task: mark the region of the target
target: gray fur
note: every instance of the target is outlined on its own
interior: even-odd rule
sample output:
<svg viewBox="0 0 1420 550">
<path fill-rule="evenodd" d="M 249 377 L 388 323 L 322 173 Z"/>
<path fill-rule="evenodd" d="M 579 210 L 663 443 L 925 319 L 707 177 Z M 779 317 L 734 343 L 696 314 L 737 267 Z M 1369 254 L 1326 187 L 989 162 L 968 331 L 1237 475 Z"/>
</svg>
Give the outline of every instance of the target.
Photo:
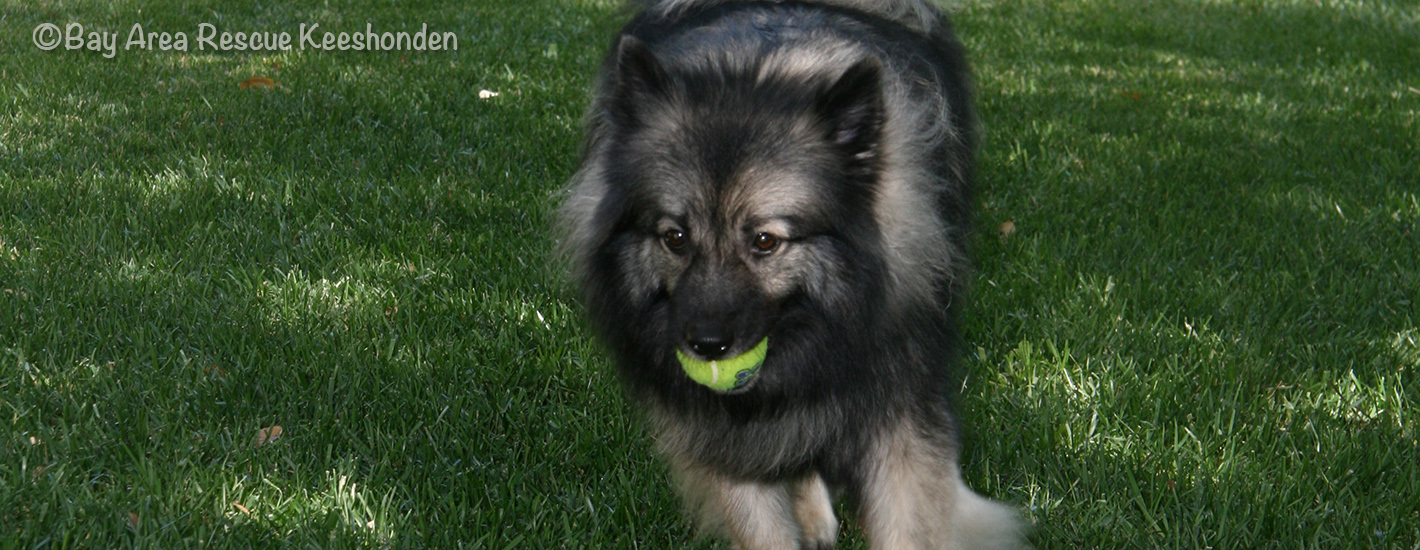
<svg viewBox="0 0 1420 550">
<path fill-rule="evenodd" d="M 936 302 L 933 285 L 943 279 L 959 281 L 965 277 L 957 267 L 964 264 L 965 252 L 954 236 L 967 230 L 929 212 L 944 178 L 962 178 L 962 173 L 936 174 L 930 165 L 919 161 L 934 144 L 961 138 L 944 115 L 948 107 L 939 91 L 912 80 L 890 66 L 884 71 L 887 118 L 902 122 L 886 126 L 883 147 L 887 162 L 877 205 L 892 276 L 897 282 L 892 298 L 902 302 Z M 603 238 L 606 228 L 597 226 L 594 211 L 607 189 L 602 162 L 606 162 L 604 105 L 610 98 L 599 94 L 590 110 L 588 139 L 583 164 L 569 184 L 561 218 L 565 221 L 563 245 L 579 267 L 584 259 L 577 254 Z M 755 57 L 760 78 L 805 78 L 815 75 L 837 75 L 872 53 L 861 45 L 833 36 L 815 36 L 763 58 Z M 931 6 L 923 2 L 844 0 L 828 3 L 877 9 L 866 10 L 888 17 L 930 21 Z M 738 57 L 752 55 L 753 51 L 723 51 L 719 60 L 711 61 L 695 56 L 662 58 L 669 64 L 695 64 L 706 70 L 716 70 L 716 65 L 743 66 L 751 63 Z M 657 144 L 676 144 L 675 130 L 693 122 L 696 113 L 671 111 L 648 114 L 648 118 L 665 123 Z M 669 15 L 695 7 L 718 4 L 725 0 L 673 0 L 649 3 L 648 11 Z M 916 22 L 912 28 L 930 28 L 934 25 Z M 598 88 L 605 93 L 608 87 L 604 82 Z M 664 169 L 674 174 L 674 166 Z"/>
<path fill-rule="evenodd" d="M 854 500 L 874 549 L 1023 548 L 1018 520 L 1009 509 L 976 495 L 960 481 L 947 371 L 958 342 L 955 320 L 969 267 L 965 252 L 975 131 L 965 61 L 945 19 L 931 4 L 917 0 L 825 0 L 819 3 L 651 0 L 619 35 L 601 69 L 589 111 L 582 163 L 563 194 L 561 243 L 597 329 L 613 353 L 630 396 L 644 407 L 690 511 L 707 531 L 728 537 L 741 549 L 831 548 L 838 535 L 831 499 L 841 490 Z M 767 337 L 770 350 L 757 376 L 743 388 L 721 393 L 693 383 L 680 370 L 675 353 L 737 355 Z M 718 346 L 696 347 L 707 337 Z"/>
<path fill-rule="evenodd" d="M 821 0 L 822 4 L 854 9 L 892 20 L 905 27 L 926 34 L 935 28 L 939 19 L 936 9 L 926 2 L 907 0 Z M 669 18 L 694 8 L 702 8 L 728 2 L 733 0 L 645 0 L 635 3 L 640 5 L 645 11 Z"/>
</svg>

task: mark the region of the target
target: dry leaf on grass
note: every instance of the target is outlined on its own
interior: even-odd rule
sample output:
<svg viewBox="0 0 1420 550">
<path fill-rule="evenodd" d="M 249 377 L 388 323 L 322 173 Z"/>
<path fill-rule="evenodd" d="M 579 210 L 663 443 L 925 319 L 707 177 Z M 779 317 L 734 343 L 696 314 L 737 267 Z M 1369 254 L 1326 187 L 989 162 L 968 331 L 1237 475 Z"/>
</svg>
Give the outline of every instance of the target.
<svg viewBox="0 0 1420 550">
<path fill-rule="evenodd" d="M 1007 220 L 998 226 L 998 236 L 1003 243 L 1011 237 L 1016 230 L 1013 220 Z"/>
<path fill-rule="evenodd" d="M 280 82 L 264 77 L 253 77 L 239 83 L 239 88 L 244 89 L 256 88 L 259 89 L 269 89 L 281 86 Z"/>
<path fill-rule="evenodd" d="M 131 511 L 128 515 L 127 519 L 130 525 L 135 528 L 139 527 L 141 524 L 140 518 L 138 514 Z"/>
<path fill-rule="evenodd" d="M 259 447 L 271 443 L 280 438 L 283 432 L 282 426 L 278 425 L 260 429 L 254 441 L 254 446 Z"/>
<path fill-rule="evenodd" d="M 238 510 L 244 514 L 251 515 L 251 511 L 243 505 L 235 501 L 234 500 L 231 504 Z"/>
</svg>

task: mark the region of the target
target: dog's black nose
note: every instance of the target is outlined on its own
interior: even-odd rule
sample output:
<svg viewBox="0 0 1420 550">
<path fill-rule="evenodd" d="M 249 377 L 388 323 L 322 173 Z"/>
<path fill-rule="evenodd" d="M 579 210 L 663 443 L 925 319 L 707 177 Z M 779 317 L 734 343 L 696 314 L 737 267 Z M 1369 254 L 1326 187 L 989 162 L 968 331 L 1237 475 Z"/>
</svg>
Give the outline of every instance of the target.
<svg viewBox="0 0 1420 550">
<path fill-rule="evenodd" d="M 733 343 L 733 338 L 730 332 L 716 329 L 699 328 L 693 330 L 687 336 L 687 343 L 693 352 L 707 360 L 714 360 L 722 358 L 728 351 Z"/>
</svg>

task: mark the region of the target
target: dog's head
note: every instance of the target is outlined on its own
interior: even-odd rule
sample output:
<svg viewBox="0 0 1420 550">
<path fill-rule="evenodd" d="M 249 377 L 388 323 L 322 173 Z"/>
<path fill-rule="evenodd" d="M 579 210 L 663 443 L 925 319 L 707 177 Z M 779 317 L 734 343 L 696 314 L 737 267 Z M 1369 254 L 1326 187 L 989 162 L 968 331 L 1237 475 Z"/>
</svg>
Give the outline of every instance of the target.
<svg viewBox="0 0 1420 550">
<path fill-rule="evenodd" d="M 609 67 L 599 149 L 597 202 L 583 228 L 598 236 L 587 239 L 582 278 L 590 306 L 604 333 L 627 354 L 671 359 L 676 350 L 703 361 L 734 357 L 770 337 L 768 370 L 782 353 L 811 354 L 816 343 L 787 332 L 827 318 L 852 318 L 843 311 L 861 309 L 881 268 L 872 206 L 879 167 L 883 113 L 880 63 L 868 56 L 830 74 L 807 78 L 778 75 L 753 62 L 736 63 L 733 53 L 701 67 L 663 63 L 644 43 L 628 36 L 622 39 Z"/>
</svg>

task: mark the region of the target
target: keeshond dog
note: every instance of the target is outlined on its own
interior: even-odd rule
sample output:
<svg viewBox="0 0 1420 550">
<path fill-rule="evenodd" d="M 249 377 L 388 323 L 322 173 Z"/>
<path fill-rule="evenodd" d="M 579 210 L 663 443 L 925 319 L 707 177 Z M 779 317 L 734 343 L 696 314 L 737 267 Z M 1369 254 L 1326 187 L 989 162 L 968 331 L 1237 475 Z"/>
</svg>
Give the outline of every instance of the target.
<svg viewBox="0 0 1420 550">
<path fill-rule="evenodd" d="M 960 341 L 955 316 L 964 303 L 975 130 L 968 65 L 946 17 L 924 0 L 739 1 L 711 0 L 647 0 L 614 41 L 597 80 L 580 167 L 569 184 L 561 207 L 562 241 L 592 323 L 613 354 L 628 395 L 644 407 L 690 511 L 706 530 L 728 537 L 741 550 L 831 548 L 839 532 L 832 499 L 844 494 L 853 504 L 875 550 L 1023 547 L 1018 519 L 1010 509 L 974 494 L 960 479 L 950 369 Z"/>
</svg>

